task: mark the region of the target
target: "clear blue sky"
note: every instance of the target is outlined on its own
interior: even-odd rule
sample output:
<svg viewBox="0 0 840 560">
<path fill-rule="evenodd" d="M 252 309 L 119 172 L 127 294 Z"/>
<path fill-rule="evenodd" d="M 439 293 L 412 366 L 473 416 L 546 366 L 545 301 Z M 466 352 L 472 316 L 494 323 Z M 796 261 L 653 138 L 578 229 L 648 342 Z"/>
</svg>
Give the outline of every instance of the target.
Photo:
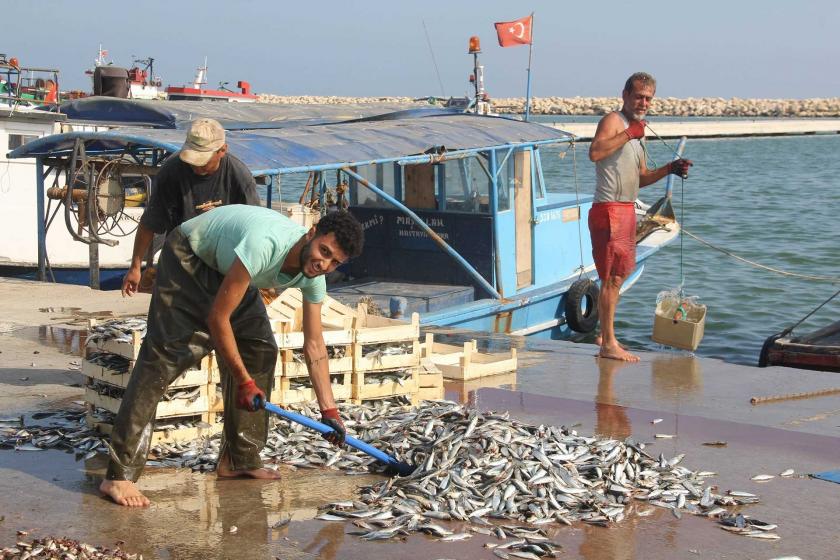
<svg viewBox="0 0 840 560">
<path fill-rule="evenodd" d="M 478 2 L 439 1 L 352 1 L 184 0 L 124 2 L 108 1 L 4 1 L 0 52 L 18 57 L 23 65 L 59 67 L 63 89 L 90 89 L 84 70 L 91 67 L 100 42 L 116 65 L 129 66 L 133 55 L 155 57 L 156 71 L 167 85 L 184 85 L 207 55 L 210 85 L 242 79 L 250 81 L 255 91 L 288 95 L 408 96 L 465 94 L 472 61 L 466 53 L 469 35 L 481 37 L 488 92 L 495 97 L 524 96 L 528 48 L 498 48 L 493 22 L 519 18 L 535 11 L 533 75 L 533 96 L 617 96 L 628 74 L 643 69 L 658 77 L 658 96 L 693 97 L 840 97 L 840 39 L 840 1 L 734 0 L 623 2 L 605 0 L 592 2 L 485 0 Z M 441 91 L 422 26 L 425 19 L 444 87 Z"/>
</svg>

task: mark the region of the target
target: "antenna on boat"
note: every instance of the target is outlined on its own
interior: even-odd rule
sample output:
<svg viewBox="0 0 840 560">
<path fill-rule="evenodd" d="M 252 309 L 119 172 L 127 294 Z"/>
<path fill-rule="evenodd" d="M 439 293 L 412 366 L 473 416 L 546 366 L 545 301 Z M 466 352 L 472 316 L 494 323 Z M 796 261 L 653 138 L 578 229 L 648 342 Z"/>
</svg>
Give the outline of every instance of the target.
<svg viewBox="0 0 840 560">
<path fill-rule="evenodd" d="M 435 70 L 436 76 L 440 86 L 442 95 L 445 99 L 446 96 L 445 89 L 442 82 L 431 41 L 428 32 L 426 24 L 423 18 L 422 22 L 427 43 L 432 59 Z"/>
</svg>

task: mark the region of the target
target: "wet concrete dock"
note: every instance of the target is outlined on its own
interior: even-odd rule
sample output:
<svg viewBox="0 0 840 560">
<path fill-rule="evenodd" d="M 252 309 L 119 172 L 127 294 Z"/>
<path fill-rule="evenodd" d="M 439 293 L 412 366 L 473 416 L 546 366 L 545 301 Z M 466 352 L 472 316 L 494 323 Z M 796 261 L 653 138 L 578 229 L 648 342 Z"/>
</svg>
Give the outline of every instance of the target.
<svg viewBox="0 0 840 560">
<path fill-rule="evenodd" d="M 664 509 L 646 518 L 632 516 L 610 529 L 590 526 L 551 527 L 552 538 L 563 546 L 563 558 L 605 559 L 712 558 L 833 558 L 840 543 L 835 521 L 840 485 L 802 477 L 755 483 L 749 477 L 761 473 L 777 475 L 789 467 L 806 474 L 840 467 L 840 395 L 751 405 L 749 397 L 810 391 L 840 385 L 836 374 L 780 368 L 757 369 L 674 353 L 644 353 L 638 365 L 595 359 L 592 345 L 479 336 L 479 345 L 496 349 L 513 343 L 520 348 L 520 371 L 465 384 L 448 383 L 446 397 L 471 403 L 484 410 L 506 410 L 522 421 L 577 427 L 578 432 L 620 438 L 630 435 L 649 444 L 651 453 L 668 457 L 685 452 L 687 468 L 718 472 L 711 481 L 722 489 L 741 489 L 761 495 L 761 503 L 743 508 L 744 513 L 778 525 L 779 541 L 754 540 L 726 533 L 709 520 L 684 514 L 680 520 Z M 443 543 L 427 536 L 413 536 L 403 541 L 372 544 L 346 534 L 349 524 L 311 520 L 320 504 L 353 497 L 356 487 L 377 480 L 375 476 L 349 477 L 333 471 L 282 468 L 282 482 L 220 481 L 211 474 L 149 469 L 140 484 L 154 502 L 147 510 L 120 509 L 98 495 L 97 486 L 104 467 L 104 457 L 77 462 L 72 455 L 58 451 L 0 451 L 0 548 L 14 544 L 21 529 L 30 536 L 66 536 L 95 545 L 111 546 L 122 540 L 124 550 L 143 553 L 145 558 L 347 558 L 410 557 L 421 559 L 452 558 L 496 558 L 482 544 L 497 540 L 478 534 L 467 542 Z M 82 335 L 79 325 L 66 325 L 74 311 L 143 312 L 148 299 L 122 300 L 118 294 L 95 292 L 82 288 L 0 280 L 0 416 L 66 407 L 81 399 L 80 376 L 73 369 Z M 293 522 L 280 530 L 270 527 L 290 514 Z M 709 441 L 727 441 L 726 447 L 703 446 Z M 670 440 L 653 438 L 662 433 L 676 436 Z"/>
</svg>

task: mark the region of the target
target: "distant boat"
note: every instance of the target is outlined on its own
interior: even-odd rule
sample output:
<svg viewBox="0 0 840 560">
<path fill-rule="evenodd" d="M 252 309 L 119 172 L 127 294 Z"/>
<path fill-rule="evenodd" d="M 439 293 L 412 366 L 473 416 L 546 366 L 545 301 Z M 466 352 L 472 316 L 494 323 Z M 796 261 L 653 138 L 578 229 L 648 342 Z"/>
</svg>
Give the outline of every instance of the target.
<svg viewBox="0 0 840 560">
<path fill-rule="evenodd" d="M 221 84 L 219 89 L 209 89 L 205 88 L 208 67 L 206 57 L 204 65 L 197 68 L 197 73 L 191 86 L 169 86 L 165 89 L 168 100 L 204 100 L 230 102 L 256 102 L 259 97 L 251 92 L 251 85 L 245 81 L 237 81 L 238 92 L 225 88 L 226 82 Z"/>
</svg>

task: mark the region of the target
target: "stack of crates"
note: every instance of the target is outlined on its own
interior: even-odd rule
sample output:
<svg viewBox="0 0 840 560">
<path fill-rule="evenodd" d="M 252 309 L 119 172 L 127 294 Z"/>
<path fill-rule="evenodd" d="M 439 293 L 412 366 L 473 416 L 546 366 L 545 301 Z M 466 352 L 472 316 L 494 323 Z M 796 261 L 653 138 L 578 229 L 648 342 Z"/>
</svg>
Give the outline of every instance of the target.
<svg viewBox="0 0 840 560">
<path fill-rule="evenodd" d="M 221 428 L 216 410 L 216 388 L 219 381 L 219 371 L 212 353 L 203 359 L 196 368 L 186 371 L 172 383 L 157 408 L 152 444 L 186 441 L 218 432 Z M 85 378 L 86 421 L 88 426 L 109 435 L 113 427 L 113 418 L 118 412 L 122 398 L 140 349 L 142 338 L 139 333 L 133 332 L 124 340 L 96 340 L 87 345 L 81 371 Z"/>
<path fill-rule="evenodd" d="M 274 404 L 287 405 L 308 402 L 316 400 L 303 354 L 302 309 L 302 295 L 299 289 L 286 289 L 267 307 L 278 347 L 278 356 L 270 399 Z M 323 335 L 328 355 L 328 365 L 333 395 L 336 401 L 346 401 L 352 397 L 353 346 L 352 310 L 328 297 L 322 305 L 322 318 Z"/>
<path fill-rule="evenodd" d="M 416 404 L 419 391 L 419 374 L 421 354 L 421 347 L 419 341 L 419 315 L 413 312 L 410 322 L 406 322 L 369 314 L 366 304 L 358 304 L 353 324 L 354 335 L 353 356 L 352 401 L 356 404 L 370 400 L 404 396 Z"/>
</svg>

